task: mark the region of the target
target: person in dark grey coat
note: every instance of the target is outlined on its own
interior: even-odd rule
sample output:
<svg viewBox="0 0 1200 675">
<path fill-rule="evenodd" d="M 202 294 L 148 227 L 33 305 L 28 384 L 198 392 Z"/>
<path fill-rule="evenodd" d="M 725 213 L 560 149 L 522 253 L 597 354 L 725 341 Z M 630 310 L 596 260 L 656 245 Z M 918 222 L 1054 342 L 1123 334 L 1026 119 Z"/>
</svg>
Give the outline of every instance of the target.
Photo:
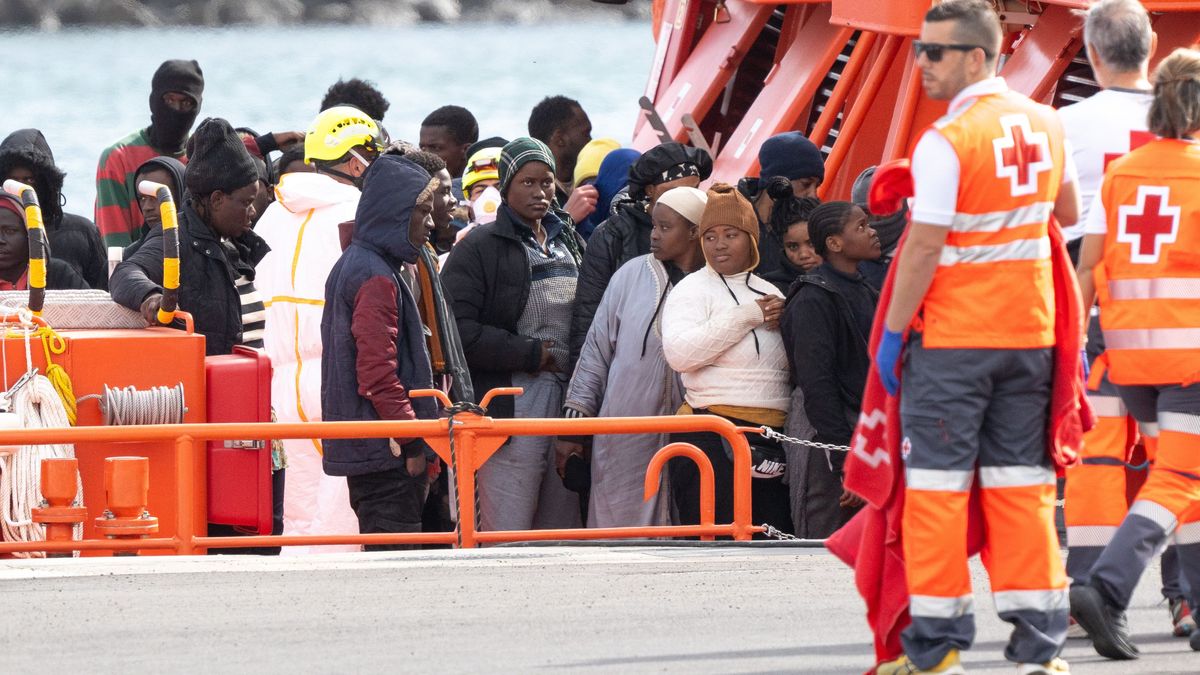
<svg viewBox="0 0 1200 675">
<path fill-rule="evenodd" d="M 687 275 L 704 266 L 698 228 L 708 196 L 697 188 L 681 187 L 665 193 L 654 210 L 653 253 L 633 259 L 614 275 L 591 327 L 564 402 L 565 417 L 613 417 L 675 414 L 683 402 L 683 387 L 678 375 L 671 370 L 663 355 L 661 337 L 661 311 L 671 289 Z M 604 435 L 593 438 L 590 463 L 591 490 L 587 518 L 589 528 L 670 524 L 667 481 L 660 481 L 659 495 L 644 499 L 645 476 L 652 456 L 668 443 L 668 433 Z M 568 447 L 559 442 L 560 471 L 565 473 L 568 459 L 563 452 L 583 452 L 582 446 Z"/>
</svg>

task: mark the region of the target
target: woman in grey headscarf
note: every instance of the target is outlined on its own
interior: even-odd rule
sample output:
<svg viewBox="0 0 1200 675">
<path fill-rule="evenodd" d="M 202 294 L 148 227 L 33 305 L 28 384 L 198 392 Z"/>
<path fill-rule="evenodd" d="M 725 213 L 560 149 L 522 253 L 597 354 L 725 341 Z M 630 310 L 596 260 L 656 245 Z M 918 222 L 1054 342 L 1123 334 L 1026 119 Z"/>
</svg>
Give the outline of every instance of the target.
<svg viewBox="0 0 1200 675">
<path fill-rule="evenodd" d="M 705 265 L 697 227 L 708 198 L 703 191 L 690 187 L 676 187 L 662 194 L 652 212 L 651 253 L 632 259 L 616 272 L 602 298 L 586 338 L 563 406 L 566 417 L 673 415 L 683 402 L 682 385 L 663 357 L 660 325 L 662 309 L 669 292 L 681 278 Z M 610 527 L 664 525 L 670 522 L 665 479 L 656 498 L 643 501 L 643 487 L 648 464 L 653 455 L 667 443 L 667 434 L 595 436 L 590 459 L 591 489 L 588 513 L 588 527 Z M 567 441 L 559 441 L 559 462 L 561 468 L 572 453 L 582 453 L 582 447 Z"/>
</svg>

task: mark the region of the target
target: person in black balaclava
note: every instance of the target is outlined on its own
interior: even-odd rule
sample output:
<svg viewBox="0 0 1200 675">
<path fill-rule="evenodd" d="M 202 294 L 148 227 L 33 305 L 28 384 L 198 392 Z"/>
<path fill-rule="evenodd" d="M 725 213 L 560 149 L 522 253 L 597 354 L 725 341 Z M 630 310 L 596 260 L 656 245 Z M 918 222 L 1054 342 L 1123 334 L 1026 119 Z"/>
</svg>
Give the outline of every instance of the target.
<svg viewBox="0 0 1200 675">
<path fill-rule="evenodd" d="M 168 60 L 161 64 L 153 77 L 150 97 L 151 123 L 148 127 L 134 132 L 107 148 L 101 156 L 97 172 L 96 224 L 107 246 L 129 246 L 142 222 L 134 181 L 136 170 L 146 161 L 156 156 L 183 157 L 189 133 L 201 107 L 204 83 L 203 73 L 195 60 Z"/>
<path fill-rule="evenodd" d="M 32 186 L 37 194 L 42 210 L 52 258 L 60 260 L 71 266 L 91 288 L 107 289 L 107 267 L 105 251 L 97 228 L 91 221 L 80 215 L 64 213 L 62 190 L 65 173 L 56 166 L 52 152 L 42 132 L 36 129 L 22 129 L 13 132 L 0 143 L 0 181 L 12 179 Z"/>
<path fill-rule="evenodd" d="M 876 260 L 864 261 L 859 264 L 859 271 L 876 290 L 880 291 L 886 278 L 900 238 L 904 231 L 908 221 L 908 209 L 906 203 L 902 204 L 901 209 L 893 214 L 873 214 L 868 207 L 868 197 L 870 185 L 877 167 L 872 166 L 865 169 L 856 179 L 851 190 L 851 202 L 866 211 L 871 226 L 877 233 L 881 243 L 882 255 Z"/>
<path fill-rule="evenodd" d="M 149 102 L 151 113 L 151 124 L 147 131 L 151 145 L 161 154 L 172 156 L 182 151 L 201 106 L 203 90 L 203 76 L 197 61 L 170 60 L 163 63 L 153 76 Z"/>
</svg>

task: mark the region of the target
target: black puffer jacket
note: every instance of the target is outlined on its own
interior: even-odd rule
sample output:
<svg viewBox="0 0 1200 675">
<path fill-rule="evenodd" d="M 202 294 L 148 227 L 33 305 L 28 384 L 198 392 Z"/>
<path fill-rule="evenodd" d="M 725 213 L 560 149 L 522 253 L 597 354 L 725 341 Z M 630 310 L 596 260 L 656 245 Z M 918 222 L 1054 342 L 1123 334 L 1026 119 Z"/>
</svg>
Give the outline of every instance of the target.
<svg viewBox="0 0 1200 675">
<path fill-rule="evenodd" d="M 584 253 L 579 275 L 570 331 L 570 353 L 572 369 L 577 360 L 603 295 L 612 277 L 623 264 L 631 259 L 650 252 L 651 219 L 645 208 L 645 202 L 624 201 L 618 204 L 613 215 L 599 225 L 593 233 Z"/>
<path fill-rule="evenodd" d="M 65 175 L 55 164 L 52 152 L 42 132 L 36 129 L 22 129 L 13 132 L 0 143 L 0 179 L 7 177 L 13 169 L 21 167 L 29 169 L 34 175 L 33 185 L 42 209 L 52 258 L 65 262 L 92 288 L 107 289 L 107 256 L 97 227 L 88 219 L 80 215 L 64 213 L 62 209 L 63 201 L 61 192 Z"/>
<path fill-rule="evenodd" d="M 803 390 L 807 417 L 817 432 L 816 442 L 847 445 L 852 437 L 871 363 L 868 348 L 869 335 L 865 335 L 856 320 L 850 302 L 829 278 L 830 272 L 823 264 L 809 274 L 801 276 L 791 285 L 781 323 L 781 331 L 795 385 Z M 833 453 L 835 465 L 839 470 L 845 454 Z"/>
<path fill-rule="evenodd" d="M 511 386 L 513 372 L 537 372 L 541 357 L 541 340 L 518 334 L 517 325 L 529 298 L 532 280 L 522 232 L 530 229 L 515 218 L 507 205 L 502 205 L 493 223 L 476 227 L 470 234 L 452 248 L 441 275 L 442 284 L 451 301 L 463 348 L 470 369 L 476 402 L 492 388 Z M 489 410 L 491 417 L 514 417 L 513 397 L 500 397 L 493 401 Z M 558 237 L 575 236 L 573 229 L 564 227 Z"/>
<path fill-rule="evenodd" d="M 241 343 L 242 325 L 240 296 L 234 283 L 241 274 L 253 279 L 254 268 L 270 249 L 258 235 L 251 230 L 234 242 L 224 243 L 200 217 L 188 202 L 182 210 L 179 230 L 181 267 L 180 273 L 179 308 L 193 315 L 196 331 L 206 336 L 206 355 L 230 354 L 234 345 Z M 139 250 L 118 265 L 111 279 L 111 294 L 115 301 L 131 309 L 139 310 L 143 301 L 151 294 L 162 291 L 163 269 L 163 236 L 161 227 L 149 232 Z"/>
</svg>

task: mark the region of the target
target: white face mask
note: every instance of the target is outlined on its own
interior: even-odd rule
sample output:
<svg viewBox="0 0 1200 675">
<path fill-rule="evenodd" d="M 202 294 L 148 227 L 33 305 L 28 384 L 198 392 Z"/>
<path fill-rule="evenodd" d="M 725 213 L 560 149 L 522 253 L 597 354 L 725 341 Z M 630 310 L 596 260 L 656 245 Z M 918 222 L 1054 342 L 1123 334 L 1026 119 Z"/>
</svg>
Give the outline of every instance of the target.
<svg viewBox="0 0 1200 675">
<path fill-rule="evenodd" d="M 472 204 L 472 211 L 475 217 L 476 222 L 480 224 L 486 224 L 494 221 L 502 200 L 500 193 L 495 187 L 489 186 L 480 194 Z"/>
</svg>

